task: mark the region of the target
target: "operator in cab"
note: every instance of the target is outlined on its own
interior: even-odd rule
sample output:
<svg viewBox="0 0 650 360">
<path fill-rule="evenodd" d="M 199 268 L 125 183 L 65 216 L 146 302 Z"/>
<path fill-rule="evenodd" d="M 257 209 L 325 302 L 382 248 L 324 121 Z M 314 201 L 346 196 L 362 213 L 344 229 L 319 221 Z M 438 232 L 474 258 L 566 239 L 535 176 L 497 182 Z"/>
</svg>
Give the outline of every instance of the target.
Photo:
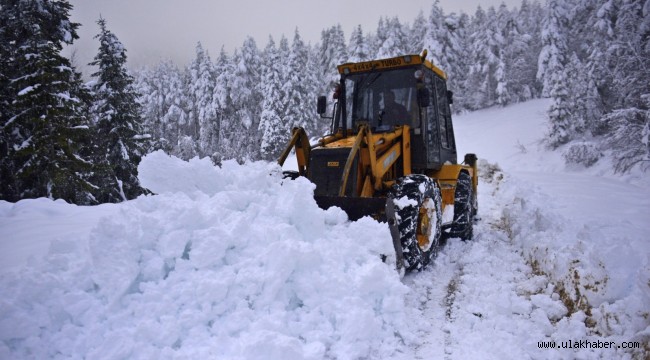
<svg viewBox="0 0 650 360">
<path fill-rule="evenodd" d="M 382 125 L 403 125 L 408 124 L 410 119 L 410 115 L 405 106 L 395 101 L 395 95 L 392 90 L 383 91 L 384 109 L 382 110 L 381 121 Z"/>
</svg>

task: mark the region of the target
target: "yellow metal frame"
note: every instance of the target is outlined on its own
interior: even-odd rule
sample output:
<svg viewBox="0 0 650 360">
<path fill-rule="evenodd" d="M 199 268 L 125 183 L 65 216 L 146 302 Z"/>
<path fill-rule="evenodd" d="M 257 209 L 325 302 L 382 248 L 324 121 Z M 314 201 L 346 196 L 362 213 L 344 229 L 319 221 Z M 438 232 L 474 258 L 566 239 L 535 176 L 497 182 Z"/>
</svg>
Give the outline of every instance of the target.
<svg viewBox="0 0 650 360">
<path fill-rule="evenodd" d="M 302 127 L 295 127 L 292 131 L 292 136 L 290 142 L 282 153 L 278 161 L 279 166 L 283 166 L 291 150 L 295 147 L 296 158 L 297 158 L 299 174 L 303 176 L 307 176 L 307 171 L 309 164 L 309 157 L 311 149 L 308 136 Z"/>
<path fill-rule="evenodd" d="M 345 196 L 348 179 L 352 171 L 358 171 L 357 175 L 363 180 L 358 183 L 353 195 L 364 197 L 372 197 L 376 191 L 389 187 L 394 181 L 387 182 L 383 181 L 385 175 L 391 171 L 396 162 L 401 158 L 403 162 L 404 175 L 411 174 L 410 149 L 410 134 L 408 125 L 397 127 L 391 132 L 378 134 L 374 134 L 366 124 L 360 126 L 355 137 L 350 137 L 327 143 L 325 147 L 350 147 L 350 152 L 343 171 L 339 192 L 339 196 Z M 357 169 L 351 169 L 357 155 L 360 161 Z"/>
<path fill-rule="evenodd" d="M 390 188 L 395 182 L 395 175 L 385 176 L 392 171 L 396 162 L 401 158 L 403 162 L 403 171 L 405 176 L 411 174 L 410 129 L 408 125 L 396 127 L 392 132 L 373 134 L 368 125 L 364 124 L 359 127 L 357 134 L 348 133 L 355 136 L 347 136 L 341 131 L 323 138 L 319 142 L 319 146 L 330 148 L 336 148 L 341 147 L 350 148 L 350 153 L 345 163 L 341 179 L 338 196 L 346 196 L 373 197 L 376 191 Z M 425 174 L 436 180 L 440 186 L 443 208 L 454 204 L 456 184 L 461 171 L 466 171 L 472 180 L 472 187 L 476 195 L 478 185 L 477 166 L 475 162 L 473 166 L 458 164 L 446 164 L 436 171 L 430 171 Z M 311 149 L 307 135 L 303 128 L 294 128 L 290 142 L 277 161 L 282 166 L 291 151 L 294 147 L 300 175 L 306 176 L 309 164 L 309 156 Z M 346 194 L 348 180 L 352 171 L 357 171 L 357 177 L 363 180 L 358 182 L 356 189 L 352 189 L 353 194 Z M 359 160 L 357 168 L 353 169 L 354 161 L 358 156 Z"/>
</svg>

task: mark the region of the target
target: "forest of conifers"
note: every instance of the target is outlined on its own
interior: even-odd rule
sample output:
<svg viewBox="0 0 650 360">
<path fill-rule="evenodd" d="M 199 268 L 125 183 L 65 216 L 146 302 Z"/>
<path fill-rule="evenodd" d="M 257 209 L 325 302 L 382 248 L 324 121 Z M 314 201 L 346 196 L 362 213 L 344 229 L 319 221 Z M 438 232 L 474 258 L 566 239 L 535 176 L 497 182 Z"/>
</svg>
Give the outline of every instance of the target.
<svg viewBox="0 0 650 360">
<path fill-rule="evenodd" d="M 12 201 L 43 196 L 84 204 L 123 201 L 147 192 L 137 181 L 137 164 L 145 153 L 159 149 L 184 159 L 209 156 L 217 164 L 227 159 L 247 160 L 274 159 L 287 141 L 291 127 L 302 126 L 314 137 L 328 131 L 329 123 L 316 114 L 316 96 L 330 95 L 337 80 L 336 64 L 419 53 L 428 48 L 428 58 L 448 74 L 448 86 L 454 93 L 454 112 L 460 112 L 505 105 L 541 97 L 551 98 L 548 131 L 544 136 L 547 147 L 563 150 L 567 161 L 588 166 L 604 156 L 612 157 L 615 172 L 650 169 L 650 0 L 550 0 L 543 4 L 523 0 L 519 7 L 477 8 L 474 14 L 445 13 L 437 2 L 414 19 L 380 18 L 375 30 L 358 28 L 346 35 L 339 24 L 323 30 L 318 44 L 304 43 L 297 28 L 290 38 L 271 39 L 260 47 L 251 36 L 231 54 L 223 50 L 212 58 L 199 42 L 192 62 L 184 67 L 167 60 L 136 71 L 127 71 L 126 51 L 105 20 L 99 18 L 98 51 L 91 65 L 95 68 L 91 81 L 85 82 L 70 60 L 61 55 L 61 48 L 77 39 L 77 25 L 69 17 L 71 6 L 67 1 L 0 1 L 0 199 Z"/>
</svg>

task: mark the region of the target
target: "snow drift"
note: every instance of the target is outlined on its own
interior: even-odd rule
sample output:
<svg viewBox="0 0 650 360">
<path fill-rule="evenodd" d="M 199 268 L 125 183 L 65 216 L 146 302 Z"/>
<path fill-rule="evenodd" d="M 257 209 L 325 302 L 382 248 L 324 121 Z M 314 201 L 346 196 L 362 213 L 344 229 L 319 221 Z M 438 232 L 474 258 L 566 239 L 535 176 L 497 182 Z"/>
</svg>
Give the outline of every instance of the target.
<svg viewBox="0 0 650 360">
<path fill-rule="evenodd" d="M 124 204 L 114 216 L 101 218 L 88 239 L 72 238 L 53 242 L 44 261 L 1 276 L 0 283 L 4 295 L 0 303 L 0 358 L 137 358 L 320 359 L 324 358 L 397 357 L 405 345 L 399 334 L 405 330 L 403 295 L 408 291 L 391 265 L 381 261 L 380 255 L 392 253 L 392 243 L 385 225 L 366 219 L 351 223 L 340 209 L 320 210 L 312 199 L 313 185 L 305 180 L 282 182 L 278 166 L 260 162 L 241 166 L 231 161 L 216 169 L 208 160 L 182 161 L 159 152 L 148 155 L 140 166 L 142 184 L 158 194 Z M 13 206 L 3 202 L 4 210 Z"/>
</svg>

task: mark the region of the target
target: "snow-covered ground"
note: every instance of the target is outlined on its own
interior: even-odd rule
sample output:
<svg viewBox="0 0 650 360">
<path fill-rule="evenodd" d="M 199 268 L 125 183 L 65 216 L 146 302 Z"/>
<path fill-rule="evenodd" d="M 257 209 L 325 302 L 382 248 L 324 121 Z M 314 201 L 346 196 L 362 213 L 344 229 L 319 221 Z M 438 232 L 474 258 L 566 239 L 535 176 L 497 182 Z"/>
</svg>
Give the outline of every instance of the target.
<svg viewBox="0 0 650 360">
<path fill-rule="evenodd" d="M 208 160 L 181 161 L 158 152 L 146 156 L 139 169 L 142 183 L 158 194 L 119 204 L 83 208 L 47 198 L 0 204 L 0 359 L 86 358 L 91 359 L 534 359 L 648 358 L 650 351 L 650 188 L 646 174 L 613 175 L 605 159 L 590 169 L 566 168 L 560 152 L 549 152 L 538 142 L 545 130 L 544 111 L 549 102 L 538 100 L 503 108 L 494 108 L 454 118 L 460 155 L 473 151 L 481 157 L 480 209 L 473 242 L 450 239 L 433 265 L 423 271 L 400 279 L 389 259 L 382 263 L 380 254 L 391 254 L 392 245 L 386 225 L 366 218 L 350 223 L 340 209 L 320 210 L 312 199 L 313 185 L 306 180 L 282 181 L 279 167 L 262 161 L 241 166 L 231 161 L 216 169 Z M 539 342 L 572 345 L 573 349 L 540 349 Z M 640 343 L 642 349 L 623 349 L 627 342 Z M 614 342 L 614 348 L 591 348 L 605 342 Z"/>
</svg>

